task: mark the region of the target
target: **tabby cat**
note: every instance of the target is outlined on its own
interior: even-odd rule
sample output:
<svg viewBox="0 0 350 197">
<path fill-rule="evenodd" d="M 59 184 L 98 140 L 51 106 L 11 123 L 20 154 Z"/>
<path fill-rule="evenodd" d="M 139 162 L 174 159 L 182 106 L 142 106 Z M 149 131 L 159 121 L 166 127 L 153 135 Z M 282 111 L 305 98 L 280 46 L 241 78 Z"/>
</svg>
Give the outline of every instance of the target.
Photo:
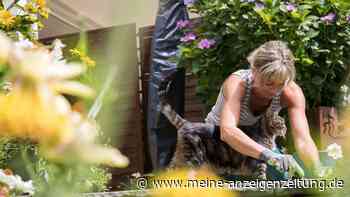
<svg viewBox="0 0 350 197">
<path fill-rule="evenodd" d="M 166 80 L 160 84 L 158 93 L 160 100 L 160 110 L 177 129 L 177 142 L 174 155 L 170 163 L 169 168 L 191 167 L 199 167 L 204 164 L 209 166 L 217 173 L 222 176 L 241 175 L 262 179 L 267 179 L 266 173 L 267 165 L 263 162 L 237 152 L 224 142 L 219 139 L 215 139 L 213 136 L 215 128 L 219 128 L 212 124 L 201 122 L 191 122 L 186 120 L 176 113 L 168 103 L 167 100 L 167 94 L 171 85 L 172 80 Z M 285 137 L 286 129 L 284 119 L 274 112 L 268 109 L 259 122 L 255 125 L 251 127 L 240 127 L 246 134 L 258 143 L 270 149 L 276 148 L 275 139 L 278 136 Z"/>
</svg>

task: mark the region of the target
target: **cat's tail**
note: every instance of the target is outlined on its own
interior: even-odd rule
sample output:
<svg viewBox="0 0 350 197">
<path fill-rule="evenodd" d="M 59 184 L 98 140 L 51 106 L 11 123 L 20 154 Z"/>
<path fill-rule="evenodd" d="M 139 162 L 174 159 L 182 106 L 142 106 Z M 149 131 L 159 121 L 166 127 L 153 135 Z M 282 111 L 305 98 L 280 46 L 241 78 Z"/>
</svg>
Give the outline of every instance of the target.
<svg viewBox="0 0 350 197">
<path fill-rule="evenodd" d="M 168 101 L 169 94 L 171 86 L 171 85 L 173 82 L 173 80 L 168 78 L 162 82 L 161 83 L 158 90 L 158 94 L 160 101 L 160 110 L 163 115 L 168 119 L 171 124 L 172 124 L 178 129 L 184 125 L 187 121 L 178 114 L 171 106 Z"/>
</svg>

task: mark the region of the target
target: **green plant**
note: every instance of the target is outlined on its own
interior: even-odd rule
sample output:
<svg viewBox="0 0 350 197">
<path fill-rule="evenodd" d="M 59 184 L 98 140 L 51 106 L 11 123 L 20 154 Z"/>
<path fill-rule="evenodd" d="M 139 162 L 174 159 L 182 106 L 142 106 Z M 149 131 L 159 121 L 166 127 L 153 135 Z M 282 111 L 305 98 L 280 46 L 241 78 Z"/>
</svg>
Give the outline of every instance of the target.
<svg viewBox="0 0 350 197">
<path fill-rule="evenodd" d="M 107 190 L 107 185 L 111 178 L 111 174 L 105 169 L 96 165 L 90 165 L 79 162 L 65 164 L 65 163 L 50 161 L 44 158 L 39 154 L 37 146 L 30 141 L 9 139 L 7 138 L 0 138 L 0 169 L 11 169 L 12 171 L 17 173 L 26 180 L 32 179 L 35 187 L 35 196 L 45 196 L 52 195 L 53 191 L 62 192 L 99 192 Z"/>
<path fill-rule="evenodd" d="M 225 78 L 232 72 L 240 68 L 247 68 L 248 64 L 245 58 L 254 49 L 265 42 L 271 40 L 282 40 L 288 43 L 296 58 L 297 82 L 303 89 L 310 109 L 319 105 L 332 106 L 336 105 L 340 94 L 340 87 L 345 83 L 350 71 L 349 55 L 350 51 L 350 2 L 343 0 L 323 0 L 319 1 L 305 0 L 292 0 L 288 1 L 274 0 L 197 0 L 189 5 L 189 10 L 200 16 L 200 22 L 195 26 L 186 21 L 179 21 L 178 25 L 184 35 L 181 39 L 182 43 L 179 47 L 179 64 L 191 66 L 191 71 L 198 76 L 198 92 L 207 106 L 213 105 L 221 85 Z"/>
</svg>

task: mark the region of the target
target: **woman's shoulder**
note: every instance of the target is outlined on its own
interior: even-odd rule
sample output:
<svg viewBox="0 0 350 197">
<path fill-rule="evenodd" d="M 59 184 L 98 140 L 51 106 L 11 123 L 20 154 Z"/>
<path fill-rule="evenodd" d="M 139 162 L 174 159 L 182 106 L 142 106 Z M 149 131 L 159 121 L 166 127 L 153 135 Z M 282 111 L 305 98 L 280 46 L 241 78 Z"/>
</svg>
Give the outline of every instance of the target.
<svg viewBox="0 0 350 197">
<path fill-rule="evenodd" d="M 282 106 L 286 107 L 290 106 L 299 102 L 305 102 L 305 100 L 304 95 L 302 89 L 296 82 L 292 81 L 283 89 L 281 96 L 281 102 Z"/>
<path fill-rule="evenodd" d="M 240 77 L 236 75 L 231 74 L 230 76 L 226 78 L 225 82 L 223 84 L 223 93 L 225 97 L 226 97 L 233 94 L 236 96 L 239 96 L 239 98 L 244 95 L 245 89 L 245 80 L 244 80 Z"/>
<path fill-rule="evenodd" d="M 238 85 L 242 88 L 244 88 L 248 79 L 251 77 L 251 70 L 249 69 L 239 69 L 241 70 L 237 70 L 234 72 L 228 77 L 226 79 L 224 83 L 224 84 L 233 85 Z"/>
<path fill-rule="evenodd" d="M 250 77 L 251 73 L 251 69 L 239 69 L 241 70 L 237 70 L 230 75 L 236 76 L 244 80 Z"/>
</svg>

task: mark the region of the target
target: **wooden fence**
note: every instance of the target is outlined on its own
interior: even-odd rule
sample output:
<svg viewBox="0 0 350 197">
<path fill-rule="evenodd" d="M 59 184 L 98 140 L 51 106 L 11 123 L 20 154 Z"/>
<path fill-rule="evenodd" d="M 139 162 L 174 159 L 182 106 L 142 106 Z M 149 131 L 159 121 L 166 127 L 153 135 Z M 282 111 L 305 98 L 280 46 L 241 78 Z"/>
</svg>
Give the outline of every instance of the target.
<svg viewBox="0 0 350 197">
<path fill-rule="evenodd" d="M 95 30 L 88 32 L 88 41 L 89 55 L 97 61 L 98 65 L 110 64 L 110 61 L 117 62 L 111 66 L 116 66 L 120 65 L 127 66 L 129 75 L 127 80 L 123 79 L 122 86 L 117 79 L 115 80 L 119 85 L 116 89 L 122 100 L 126 100 L 132 102 L 124 106 L 119 103 L 112 105 L 112 109 L 107 109 L 114 118 L 108 124 L 117 125 L 118 130 L 112 132 L 112 141 L 117 141 L 116 147 L 120 149 L 122 153 L 129 157 L 131 162 L 128 168 L 122 169 L 111 169 L 113 177 L 111 185 L 114 188 L 125 176 L 135 172 L 143 173 L 145 168 L 147 169 L 150 165 L 150 161 L 147 155 L 148 144 L 147 135 L 147 111 L 148 83 L 150 75 L 150 62 L 152 35 L 155 27 L 151 26 L 140 28 L 137 35 L 135 25 L 125 25 L 123 26 L 113 27 Z M 203 106 L 195 94 L 196 81 L 194 76 L 187 72 L 185 82 L 186 86 L 185 91 L 185 118 L 192 121 L 203 121 L 205 115 L 203 110 Z M 56 38 L 61 39 L 67 46 L 64 52 L 65 56 L 69 56 L 67 50 L 72 48 L 78 43 L 79 34 L 70 34 L 42 40 L 46 44 L 50 43 Z M 129 50 L 127 57 L 115 55 L 110 59 L 111 54 L 109 46 L 111 42 L 122 46 L 119 50 Z M 118 118 L 118 114 L 125 114 L 126 117 L 122 119 Z M 120 38 L 115 38 L 112 34 L 118 34 Z M 116 54 L 123 51 L 112 51 Z"/>
</svg>

